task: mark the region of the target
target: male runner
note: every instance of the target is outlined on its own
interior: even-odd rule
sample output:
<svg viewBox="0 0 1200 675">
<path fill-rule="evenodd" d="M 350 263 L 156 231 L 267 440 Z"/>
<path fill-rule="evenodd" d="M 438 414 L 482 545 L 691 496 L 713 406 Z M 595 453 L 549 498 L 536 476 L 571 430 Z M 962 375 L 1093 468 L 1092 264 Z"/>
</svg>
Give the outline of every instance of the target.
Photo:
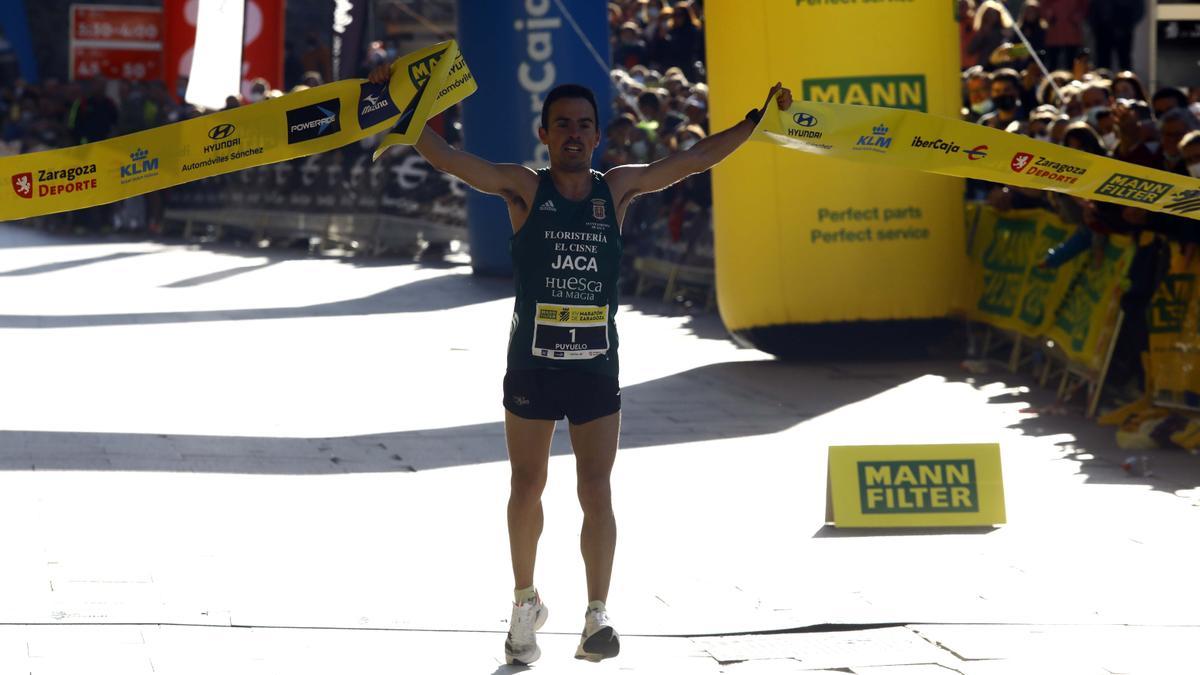
<svg viewBox="0 0 1200 675">
<path fill-rule="evenodd" d="M 617 285 L 622 250 L 621 223 L 631 201 L 639 195 L 661 190 L 691 175 L 709 169 L 746 142 L 772 99 L 784 110 L 791 106 L 791 92 L 776 83 L 762 108 L 752 109 L 741 122 L 682 151 L 651 164 L 618 166 L 602 174 L 591 169 L 592 155 L 600 141 L 597 106 L 593 93 L 580 85 L 563 84 L 549 91 L 542 106 L 539 140 L 549 148 L 550 166 L 536 171 L 520 165 L 492 163 L 448 145 L 439 135 L 425 128 L 414 148 L 436 169 L 453 174 L 479 191 L 500 196 L 506 201 L 513 231 L 510 245 L 517 291 L 504 382 L 505 431 L 512 473 L 508 525 L 516 596 L 505 648 L 506 663 L 528 665 L 541 657 L 534 635 L 549 615 L 533 583 L 537 544 L 543 525 L 541 498 L 546 479 L 550 447 L 556 421 L 566 416 L 577 465 L 577 492 L 584 514 L 581 538 L 589 601 L 576 658 L 597 661 L 619 654 L 619 636 L 610 623 L 605 609 L 616 542 L 616 525 L 611 502 L 610 477 L 618 445 L 620 410 L 616 327 Z M 390 78 L 387 64 L 371 72 L 370 81 L 380 84 Z"/>
</svg>

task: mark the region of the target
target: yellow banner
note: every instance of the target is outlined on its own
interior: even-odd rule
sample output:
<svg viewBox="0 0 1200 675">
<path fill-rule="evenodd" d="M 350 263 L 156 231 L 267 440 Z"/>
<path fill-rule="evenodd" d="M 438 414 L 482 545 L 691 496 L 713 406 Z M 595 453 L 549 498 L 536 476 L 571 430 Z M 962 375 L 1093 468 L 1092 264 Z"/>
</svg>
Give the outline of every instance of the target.
<svg viewBox="0 0 1200 675">
<path fill-rule="evenodd" d="M 1194 252 L 1190 255 L 1177 244 L 1172 244 L 1171 264 L 1169 272 L 1151 300 L 1148 325 L 1150 337 L 1150 378 L 1155 401 L 1200 408 L 1200 306 L 1200 287 L 1196 284 L 1200 274 L 1200 256 Z"/>
<path fill-rule="evenodd" d="M 1116 338 L 1115 332 L 1123 285 L 1136 248 L 1133 242 L 1124 237 L 1110 236 L 1106 243 L 1100 261 L 1086 260 L 1081 262 L 1054 316 L 1053 322 L 1044 335 L 1055 341 L 1071 361 L 1078 363 L 1093 371 L 1101 369 L 1110 341 Z"/>
<path fill-rule="evenodd" d="M 1088 199 L 1105 201 L 1200 219 L 1200 179 L 1142 167 L 979 125 L 910 110 L 798 100 L 787 112 L 770 107 L 752 138 L 812 154 L 870 164 L 901 167 L 950 176 L 980 179 L 1023 187 L 1050 190 Z"/>
<path fill-rule="evenodd" d="M 985 526 L 1004 523 L 1006 518 L 999 444 L 964 444 L 954 445 L 835 446 L 829 448 L 827 476 L 827 521 L 839 527 Z"/>
<path fill-rule="evenodd" d="M 337 149 L 396 125 L 376 151 L 375 158 L 392 144 L 414 144 L 429 118 L 473 93 L 477 88 L 455 41 L 447 41 L 407 55 L 392 64 L 393 75 L 387 84 L 375 85 L 363 79 L 344 80 L 277 98 L 91 144 L 50 151 L 0 158 L 0 179 L 10 184 L 0 187 L 0 220 L 10 220 L 79 209 L 108 203 L 216 175 Z"/>
<path fill-rule="evenodd" d="M 1056 312 L 1081 261 L 1077 259 L 1055 269 L 1038 267 L 1038 263 L 1045 258 L 1046 252 L 1064 242 L 1071 233 L 1071 226 L 1064 225 L 1055 214 L 1041 210 L 1015 210 L 1001 214 L 993 209 L 971 205 L 975 226 L 971 239 L 970 264 L 972 288 L 977 290 L 968 314 L 971 318 L 1033 337 L 1044 335 L 1053 322 Z"/>
<path fill-rule="evenodd" d="M 988 206 L 972 204 L 968 206 L 968 240 L 969 288 L 972 293 L 968 317 L 1033 338 L 1048 338 L 1054 340 L 1070 360 L 1093 370 L 1099 369 L 1114 334 L 1124 279 L 1135 250 L 1133 242 L 1125 237 L 1111 235 L 1099 255 L 1090 249 L 1055 269 L 1038 267 L 1049 251 L 1069 238 L 1073 226 L 1066 225 L 1052 212 L 1034 209 L 999 212 Z"/>
</svg>

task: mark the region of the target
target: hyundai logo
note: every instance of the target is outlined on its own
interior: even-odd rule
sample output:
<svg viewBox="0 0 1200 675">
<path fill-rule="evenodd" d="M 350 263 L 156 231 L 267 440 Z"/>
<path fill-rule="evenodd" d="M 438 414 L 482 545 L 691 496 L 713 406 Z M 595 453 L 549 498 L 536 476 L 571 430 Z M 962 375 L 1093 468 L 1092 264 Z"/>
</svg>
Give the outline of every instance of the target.
<svg viewBox="0 0 1200 675">
<path fill-rule="evenodd" d="M 798 112 L 793 115 L 793 119 L 795 124 L 801 127 L 811 127 L 817 125 L 817 118 L 810 114 L 802 112 Z"/>
<path fill-rule="evenodd" d="M 235 126 L 227 123 L 212 127 L 208 133 L 209 138 L 213 140 L 220 140 L 232 135 L 235 130 Z"/>
</svg>

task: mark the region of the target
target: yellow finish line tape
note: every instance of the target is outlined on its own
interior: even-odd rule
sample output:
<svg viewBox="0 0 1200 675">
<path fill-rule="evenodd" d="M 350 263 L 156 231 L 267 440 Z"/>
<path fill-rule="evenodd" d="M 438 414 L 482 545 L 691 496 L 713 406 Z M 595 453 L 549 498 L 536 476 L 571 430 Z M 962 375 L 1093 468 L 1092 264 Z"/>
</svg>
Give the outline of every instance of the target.
<svg viewBox="0 0 1200 675">
<path fill-rule="evenodd" d="M 100 205 L 216 175 L 297 158 L 336 149 L 395 126 L 375 152 L 375 158 L 393 144 L 415 144 L 428 119 L 475 92 L 475 82 L 455 41 L 447 41 L 398 58 L 392 65 L 393 76 L 387 84 L 375 85 L 363 79 L 344 80 L 277 98 L 91 144 L 36 153 L 0 158 L 0 189 L 0 220 L 20 219 Z"/>
<path fill-rule="evenodd" d="M 1051 190 L 1086 199 L 1101 200 L 1200 220 L 1200 179 L 1143 167 L 979 125 L 914 111 L 869 106 L 798 101 L 787 112 L 774 108 L 764 116 L 751 139 L 819 155 L 873 164 L 895 166 L 957 177 L 981 179 L 1022 187 Z"/>
</svg>

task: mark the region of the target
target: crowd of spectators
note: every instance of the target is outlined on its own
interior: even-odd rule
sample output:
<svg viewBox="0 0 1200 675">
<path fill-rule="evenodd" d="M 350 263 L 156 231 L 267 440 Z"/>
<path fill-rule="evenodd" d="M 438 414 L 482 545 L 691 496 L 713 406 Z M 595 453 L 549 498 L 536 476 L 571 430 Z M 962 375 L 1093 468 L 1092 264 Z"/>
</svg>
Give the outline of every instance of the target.
<svg viewBox="0 0 1200 675">
<path fill-rule="evenodd" d="M 1039 140 L 1171 173 L 1200 177 L 1200 71 L 1188 90 L 1170 85 L 1150 92 L 1137 74 L 1129 70 L 1130 35 L 1145 13 L 1141 0 L 1040 0 L 1027 0 L 1017 22 L 997 0 L 960 0 L 963 37 L 963 119 Z M 1049 252 L 1041 265 L 1053 268 L 1089 251 L 1098 265 L 1110 235 L 1128 235 L 1137 245 L 1121 304 L 1126 318 L 1114 353 L 1113 376 L 1133 388 L 1142 387 L 1140 355 L 1148 345 L 1147 310 L 1152 296 L 1167 272 L 1173 243 L 1191 256 L 1200 242 L 1200 229 L 1195 220 L 1136 208 L 1042 191 L 971 181 L 968 188 L 971 197 L 986 201 L 1001 211 L 1017 208 L 1046 208 L 1054 211 L 1075 230 L 1065 243 Z M 1087 25 L 1096 47 L 1094 53 L 1081 45 Z M 1049 72 L 1040 69 L 1032 55 L 1040 55 Z M 1033 52 L 1021 42 L 1020 33 L 1029 41 Z"/>
<path fill-rule="evenodd" d="M 651 162 L 689 148 L 709 133 L 707 74 L 704 65 L 704 9 L 701 0 L 614 0 L 607 4 L 613 55 L 614 117 L 608 127 L 601 162 L 604 169 L 623 164 Z M 635 256 L 642 255 L 700 266 L 712 266 L 711 177 L 707 172 L 689 178 L 663 192 L 643 197 L 633 203 L 625 219 L 626 248 Z"/>
</svg>

